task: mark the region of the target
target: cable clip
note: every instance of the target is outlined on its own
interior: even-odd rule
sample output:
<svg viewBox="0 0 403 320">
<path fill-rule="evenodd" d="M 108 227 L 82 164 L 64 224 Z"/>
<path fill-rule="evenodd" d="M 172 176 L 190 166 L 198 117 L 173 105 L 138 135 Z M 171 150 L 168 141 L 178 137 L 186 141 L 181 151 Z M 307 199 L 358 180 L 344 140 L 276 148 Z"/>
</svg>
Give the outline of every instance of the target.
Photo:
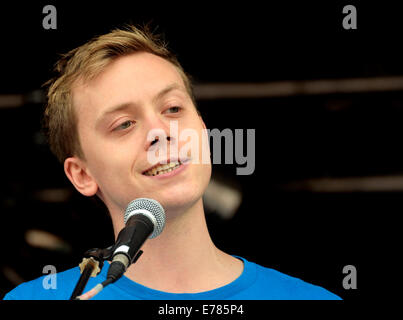
<svg viewBox="0 0 403 320">
<path fill-rule="evenodd" d="M 90 258 L 83 258 L 82 262 L 79 265 L 80 269 L 80 273 L 83 273 L 84 269 L 86 268 L 88 264 L 91 266 L 92 270 L 91 277 L 95 277 L 99 274 L 101 270 L 99 266 L 99 261 L 98 261 L 92 257 L 88 257 Z"/>
</svg>

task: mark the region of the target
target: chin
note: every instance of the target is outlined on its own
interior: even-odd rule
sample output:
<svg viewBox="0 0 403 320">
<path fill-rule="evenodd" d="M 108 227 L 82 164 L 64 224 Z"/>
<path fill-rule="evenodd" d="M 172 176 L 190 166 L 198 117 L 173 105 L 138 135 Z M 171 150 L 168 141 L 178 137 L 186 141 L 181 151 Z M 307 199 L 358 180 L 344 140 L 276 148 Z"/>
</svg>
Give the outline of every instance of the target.
<svg viewBox="0 0 403 320">
<path fill-rule="evenodd" d="M 165 190 L 155 195 L 155 200 L 159 201 L 166 211 L 167 215 L 174 212 L 182 212 L 187 210 L 198 202 L 202 197 L 205 189 L 198 184 L 193 186 L 188 185 L 181 187 L 173 188 L 169 190 Z"/>
<path fill-rule="evenodd" d="M 190 206 L 194 203 L 200 198 L 201 198 L 203 193 L 199 190 L 189 187 L 185 190 L 177 190 L 169 192 L 165 194 L 161 194 L 160 199 L 161 204 L 167 209 L 176 207 L 180 208 L 181 207 L 186 207 Z"/>
<path fill-rule="evenodd" d="M 211 175 L 211 166 L 204 166 L 202 171 L 197 171 L 188 178 L 184 179 L 180 182 L 169 186 L 166 185 L 160 188 L 152 189 L 153 190 L 148 189 L 142 196 L 143 197 L 154 199 L 160 203 L 168 214 L 174 214 L 174 212 L 179 213 L 187 210 L 201 200 L 204 193 L 209 183 Z"/>
</svg>

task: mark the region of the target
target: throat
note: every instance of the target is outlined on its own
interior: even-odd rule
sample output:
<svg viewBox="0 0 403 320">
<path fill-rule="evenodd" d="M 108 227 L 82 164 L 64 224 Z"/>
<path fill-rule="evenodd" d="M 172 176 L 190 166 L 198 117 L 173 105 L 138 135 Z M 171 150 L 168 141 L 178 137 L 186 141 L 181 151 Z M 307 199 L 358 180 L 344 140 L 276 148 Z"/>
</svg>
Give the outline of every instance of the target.
<svg viewBox="0 0 403 320">
<path fill-rule="evenodd" d="M 213 290 L 226 285 L 236 280 L 242 274 L 244 266 L 242 261 L 223 252 L 217 249 L 217 254 L 215 258 L 206 260 L 204 259 L 191 261 L 187 261 L 179 256 L 169 262 L 160 260 L 156 262 L 150 257 L 146 257 L 146 250 L 136 264 L 129 267 L 125 274 L 129 279 L 151 289 L 172 293 L 198 293 Z"/>
</svg>

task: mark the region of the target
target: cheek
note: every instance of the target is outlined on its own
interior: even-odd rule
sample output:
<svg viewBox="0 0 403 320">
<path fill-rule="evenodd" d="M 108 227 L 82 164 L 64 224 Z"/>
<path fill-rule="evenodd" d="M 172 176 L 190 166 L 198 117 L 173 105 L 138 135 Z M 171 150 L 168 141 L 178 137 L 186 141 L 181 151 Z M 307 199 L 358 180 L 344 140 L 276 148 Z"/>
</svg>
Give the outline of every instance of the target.
<svg viewBox="0 0 403 320">
<path fill-rule="evenodd" d="M 191 184 L 191 189 L 197 193 L 202 195 L 207 187 L 210 181 L 212 171 L 212 167 L 210 163 L 205 164 L 201 163 L 197 163 L 199 164 L 194 163 L 193 165 L 192 163 L 192 168 L 191 172 L 192 172 L 190 181 L 189 182 L 189 187 Z"/>
<path fill-rule="evenodd" d="M 101 145 L 93 144 L 88 146 L 88 155 L 87 159 L 92 172 L 101 189 L 110 186 L 116 187 L 117 182 L 124 183 L 124 178 L 130 174 L 131 166 L 130 159 L 127 154 L 118 151 L 105 144 Z"/>
<path fill-rule="evenodd" d="M 183 156 L 188 155 L 192 155 L 192 162 L 195 164 L 202 164 L 209 165 L 211 164 L 210 151 L 209 140 L 207 130 L 200 125 L 200 121 L 188 121 L 190 122 L 181 125 L 179 129 L 178 146 L 179 144 L 179 155 Z"/>
</svg>

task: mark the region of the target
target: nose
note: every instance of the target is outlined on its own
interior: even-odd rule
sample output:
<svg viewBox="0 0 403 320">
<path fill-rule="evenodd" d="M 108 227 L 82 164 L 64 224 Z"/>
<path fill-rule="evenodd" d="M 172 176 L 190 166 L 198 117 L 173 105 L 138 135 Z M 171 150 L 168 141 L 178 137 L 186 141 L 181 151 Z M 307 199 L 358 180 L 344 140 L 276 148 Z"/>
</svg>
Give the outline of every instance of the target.
<svg viewBox="0 0 403 320">
<path fill-rule="evenodd" d="M 150 147 L 156 143 L 160 141 L 158 140 L 160 140 L 158 136 L 156 137 L 155 138 L 152 142 L 151 140 L 151 143 L 149 145 Z M 171 141 L 171 137 L 170 136 L 166 136 L 166 138 L 168 142 Z"/>
<path fill-rule="evenodd" d="M 150 115 L 145 121 L 146 138 L 145 145 L 145 150 L 148 152 L 150 148 L 154 146 L 154 148 L 165 146 L 165 142 L 170 145 L 173 139 L 170 135 L 169 121 L 165 121 L 161 119 L 155 115 Z M 157 145 L 160 144 L 161 146 Z"/>
</svg>

